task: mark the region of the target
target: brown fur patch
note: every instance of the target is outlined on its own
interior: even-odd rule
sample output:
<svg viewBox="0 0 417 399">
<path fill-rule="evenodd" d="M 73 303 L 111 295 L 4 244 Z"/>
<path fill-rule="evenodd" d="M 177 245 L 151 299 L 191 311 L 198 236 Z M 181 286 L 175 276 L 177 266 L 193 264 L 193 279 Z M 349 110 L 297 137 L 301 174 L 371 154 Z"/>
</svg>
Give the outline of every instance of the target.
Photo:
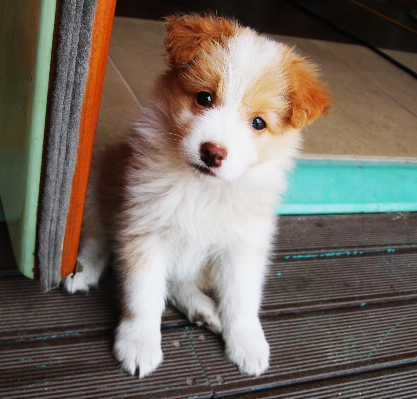
<svg viewBox="0 0 417 399">
<path fill-rule="evenodd" d="M 159 78 L 154 90 L 154 97 L 156 106 L 167 122 L 171 130 L 178 136 L 184 136 L 188 130 L 186 124 L 186 119 L 181 118 L 181 114 L 185 111 L 197 115 L 203 113 L 207 108 L 196 103 L 196 95 L 200 92 L 207 92 L 211 94 L 213 101 L 210 108 L 221 104 L 225 88 L 224 78 L 221 73 L 222 59 L 214 45 L 212 49 L 208 44 L 208 50 L 204 50 L 189 64 L 179 69 L 174 68 L 169 70 Z M 216 60 L 216 53 L 218 56 Z"/>
<path fill-rule="evenodd" d="M 318 79 L 317 67 L 313 64 L 305 59 L 297 55 L 293 50 L 289 50 L 285 56 L 283 62 L 289 82 L 290 88 L 289 100 L 290 104 L 290 109 L 286 120 L 295 128 L 301 128 L 327 113 L 331 102 L 331 96 L 324 88 L 324 83 Z"/>
<path fill-rule="evenodd" d="M 201 112 L 201 108 L 196 102 L 195 98 L 196 92 L 186 89 L 181 83 L 176 70 L 170 70 L 158 78 L 154 91 L 155 104 L 160 114 L 164 119 L 167 124 L 168 131 L 173 134 L 171 137 L 174 148 L 180 144 L 180 138 L 184 136 L 187 132 L 189 127 L 186 122 L 188 118 L 180 118 L 184 111 L 193 113 L 195 115 Z"/>
<path fill-rule="evenodd" d="M 270 66 L 249 89 L 245 94 L 242 100 L 242 109 L 245 119 L 250 123 L 256 117 L 260 117 L 266 122 L 267 128 L 266 130 L 274 134 L 282 133 L 282 122 L 286 114 L 288 106 L 286 99 L 286 95 L 287 85 L 278 65 L 270 65 Z M 265 131 L 259 131 L 260 134 Z"/>
<path fill-rule="evenodd" d="M 167 32 L 165 38 L 165 47 L 167 51 L 167 63 L 170 67 L 177 68 L 183 67 L 193 59 L 201 49 L 213 42 L 222 43 L 235 34 L 235 32 L 238 27 L 237 23 L 212 14 L 208 14 L 203 18 L 196 14 L 181 16 L 171 16 L 166 18 L 167 26 Z"/>
<path fill-rule="evenodd" d="M 135 156 L 133 150 L 127 142 L 123 140 L 115 145 L 107 147 L 104 153 L 98 163 L 99 168 L 98 183 L 98 189 L 96 194 L 98 203 L 98 208 L 102 222 L 107 231 L 112 231 L 113 234 L 117 234 L 121 226 L 121 215 L 126 199 L 127 173 L 131 159 Z"/>
</svg>

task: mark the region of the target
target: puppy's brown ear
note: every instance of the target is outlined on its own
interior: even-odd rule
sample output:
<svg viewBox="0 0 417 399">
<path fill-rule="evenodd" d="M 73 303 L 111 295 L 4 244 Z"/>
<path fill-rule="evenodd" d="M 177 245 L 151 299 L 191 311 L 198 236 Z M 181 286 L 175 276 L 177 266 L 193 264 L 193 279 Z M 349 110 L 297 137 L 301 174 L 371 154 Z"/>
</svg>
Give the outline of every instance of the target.
<svg viewBox="0 0 417 399">
<path fill-rule="evenodd" d="M 284 59 L 284 64 L 286 68 L 286 72 L 289 79 L 290 91 L 289 99 L 290 107 L 288 118 L 289 123 L 295 128 L 301 128 L 322 116 L 328 111 L 331 101 L 331 96 L 324 88 L 324 83 L 318 79 L 317 66 L 299 56 L 294 52 L 291 49 Z"/>
<path fill-rule="evenodd" d="M 198 15 L 192 14 L 193 15 L 171 16 L 166 18 L 167 26 L 167 32 L 165 38 L 165 47 L 167 51 L 167 64 L 171 67 L 178 68 L 184 66 L 194 58 L 201 48 L 213 42 L 223 43 L 229 37 L 233 36 L 237 27 L 237 23 L 211 14 L 202 17 Z"/>
</svg>

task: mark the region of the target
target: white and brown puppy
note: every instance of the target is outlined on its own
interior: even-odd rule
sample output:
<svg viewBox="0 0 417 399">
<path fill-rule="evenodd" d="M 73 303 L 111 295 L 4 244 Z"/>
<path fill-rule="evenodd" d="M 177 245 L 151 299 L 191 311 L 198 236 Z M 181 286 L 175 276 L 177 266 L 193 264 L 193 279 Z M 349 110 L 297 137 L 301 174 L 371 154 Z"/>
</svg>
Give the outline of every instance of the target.
<svg viewBox="0 0 417 399">
<path fill-rule="evenodd" d="M 67 292 L 85 291 L 96 285 L 113 248 L 118 260 L 123 283 L 123 315 L 116 334 L 114 350 L 116 357 L 128 373 L 133 374 L 139 369 L 139 376 L 143 377 L 155 370 L 162 361 L 160 322 L 167 298 L 193 322 L 200 322 L 224 337 L 227 357 L 239 366 L 241 372 L 258 376 L 269 366 L 269 348 L 258 317 L 263 283 L 276 222 L 273 207 L 286 186 L 286 175 L 300 146 L 300 129 L 326 112 L 331 98 L 317 77 L 316 67 L 285 45 L 278 43 L 232 21 L 211 15 L 205 16 L 190 15 L 168 17 L 165 44 L 169 70 L 160 77 L 155 88 L 155 108 L 145 109 L 133 131 L 118 148 L 109 149 L 95 164 L 91 176 L 78 259 L 84 270 L 63 280 Z M 204 293 L 207 288 L 215 290 L 216 302 Z"/>
</svg>

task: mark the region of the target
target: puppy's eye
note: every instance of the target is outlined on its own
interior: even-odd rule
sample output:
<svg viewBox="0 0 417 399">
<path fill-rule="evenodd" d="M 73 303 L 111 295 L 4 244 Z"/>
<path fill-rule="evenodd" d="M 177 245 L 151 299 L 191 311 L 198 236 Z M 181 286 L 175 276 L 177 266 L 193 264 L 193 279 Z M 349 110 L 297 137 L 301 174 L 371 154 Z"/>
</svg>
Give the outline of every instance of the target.
<svg viewBox="0 0 417 399">
<path fill-rule="evenodd" d="M 196 102 L 200 105 L 206 107 L 210 106 L 212 103 L 212 97 L 210 93 L 206 92 L 198 92 L 196 96 Z"/>
<path fill-rule="evenodd" d="M 264 120 L 259 117 L 255 117 L 252 121 L 252 127 L 257 130 L 262 130 L 266 128 L 266 124 Z"/>
</svg>

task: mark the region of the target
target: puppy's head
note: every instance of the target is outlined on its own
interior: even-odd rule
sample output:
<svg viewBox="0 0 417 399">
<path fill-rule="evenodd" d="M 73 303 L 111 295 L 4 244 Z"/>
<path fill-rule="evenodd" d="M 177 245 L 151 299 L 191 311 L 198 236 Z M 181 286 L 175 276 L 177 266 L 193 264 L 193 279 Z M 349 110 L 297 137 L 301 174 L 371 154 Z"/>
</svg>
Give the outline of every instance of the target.
<svg viewBox="0 0 417 399">
<path fill-rule="evenodd" d="M 251 29 L 242 27 L 236 22 L 212 15 L 205 16 L 190 15 L 167 17 L 167 32 L 165 40 L 169 70 L 159 79 L 155 92 L 156 105 L 172 132 L 172 143 L 178 151 L 178 156 L 191 168 L 203 174 L 231 181 L 240 178 L 249 168 L 281 157 L 295 154 L 299 143 L 297 131 L 325 113 L 330 103 L 330 96 L 323 88 L 323 84 L 318 79 L 315 66 L 298 55 L 290 48 L 258 34 Z"/>
</svg>

